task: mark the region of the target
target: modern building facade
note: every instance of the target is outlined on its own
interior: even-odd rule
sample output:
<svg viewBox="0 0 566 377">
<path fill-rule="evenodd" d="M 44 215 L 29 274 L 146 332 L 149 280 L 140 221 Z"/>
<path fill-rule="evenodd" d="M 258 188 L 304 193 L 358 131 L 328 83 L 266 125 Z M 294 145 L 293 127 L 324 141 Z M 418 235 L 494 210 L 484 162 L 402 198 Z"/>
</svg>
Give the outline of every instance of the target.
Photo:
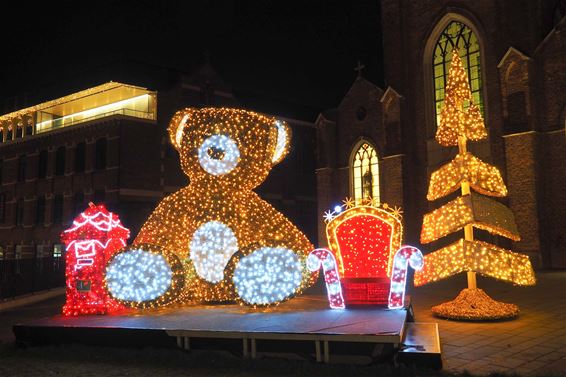
<svg viewBox="0 0 566 377">
<path fill-rule="evenodd" d="M 521 241 L 503 245 L 530 256 L 535 266 L 547 268 L 566 268 L 566 224 L 562 219 L 566 213 L 566 198 L 562 192 L 566 181 L 566 169 L 562 166 L 566 160 L 566 22 L 564 1 L 497 2 L 381 0 L 385 88 L 380 88 L 361 77 L 357 78 L 337 108 L 322 112 L 316 122 L 318 139 L 317 172 L 319 214 L 331 208 L 345 197 L 360 199 L 367 196 L 379 197 L 382 202 L 403 207 L 406 229 L 406 241 L 418 245 L 422 216 L 440 204 L 427 202 L 426 195 L 430 173 L 455 156 L 457 149 L 439 146 L 434 137 L 443 97 L 452 48 L 457 47 L 467 71 L 474 100 L 480 105 L 489 134 L 488 140 L 469 144 L 473 153 L 501 170 L 509 191 L 506 203 L 513 211 L 522 237 Z M 319 221 L 319 242 L 324 243 L 324 224 Z M 445 245 L 435 244 L 421 247 L 427 252 Z"/>
<path fill-rule="evenodd" d="M 62 255 L 64 251 L 59 235 L 90 202 L 105 203 L 109 209 L 119 215 L 124 225 L 131 229 L 133 238 L 159 200 L 189 183 L 181 170 L 177 153 L 170 144 L 166 129 L 173 113 L 183 107 L 223 106 L 240 107 L 241 103 L 223 83 L 209 65 L 205 64 L 190 75 L 175 73 L 174 78 L 155 85 L 153 90 L 117 82 L 107 82 L 63 97 L 11 112 L 0 116 L 1 133 L 0 154 L 1 179 L 0 198 L 0 253 L 2 259 L 19 259 Z M 274 169 L 267 180 L 258 190 L 263 197 L 288 216 L 314 238 L 316 226 L 314 159 L 315 130 L 313 123 L 287 118 L 282 114 L 271 114 L 290 122 L 294 138 L 292 150 L 287 159 Z"/>
</svg>

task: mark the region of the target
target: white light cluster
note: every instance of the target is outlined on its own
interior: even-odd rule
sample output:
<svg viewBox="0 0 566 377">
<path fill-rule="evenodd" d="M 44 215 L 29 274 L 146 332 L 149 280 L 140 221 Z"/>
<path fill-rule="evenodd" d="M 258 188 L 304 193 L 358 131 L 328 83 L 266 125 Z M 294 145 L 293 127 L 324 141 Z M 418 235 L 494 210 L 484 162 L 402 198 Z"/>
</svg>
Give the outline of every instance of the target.
<svg viewBox="0 0 566 377">
<path fill-rule="evenodd" d="M 210 221 L 200 226 L 195 232 L 189 245 L 190 251 L 190 257 L 195 267 L 197 274 L 202 278 L 213 283 L 217 283 L 224 279 L 224 270 L 232 255 L 237 252 L 238 248 L 237 238 L 231 228 L 221 222 L 215 221 Z"/>
<path fill-rule="evenodd" d="M 220 176 L 228 173 L 236 167 L 240 158 L 240 153 L 237 144 L 229 137 L 225 135 L 218 135 L 213 135 L 204 140 L 204 141 L 199 148 L 198 153 L 199 162 L 203 169 L 208 173 L 216 176 Z M 214 154 L 218 153 L 221 155 L 215 156 Z"/>
<path fill-rule="evenodd" d="M 171 285 L 172 279 L 172 273 L 171 268 L 165 258 L 160 255 L 138 249 L 129 251 L 116 255 L 113 261 L 108 265 L 106 275 L 106 284 L 112 296 L 120 300 L 129 301 L 141 302 L 153 300 L 166 293 Z"/>
<path fill-rule="evenodd" d="M 292 250 L 280 247 L 263 247 L 255 251 L 251 254 L 242 258 L 236 267 L 233 278 L 237 292 L 241 299 L 247 303 L 253 305 L 267 305 L 282 301 L 294 294 L 301 284 L 303 268 L 298 257 Z"/>
<path fill-rule="evenodd" d="M 281 121 L 278 120 L 274 122 L 277 129 L 277 140 L 274 154 L 272 158 L 272 162 L 277 162 L 281 157 L 285 151 L 288 143 L 286 129 Z"/>
</svg>

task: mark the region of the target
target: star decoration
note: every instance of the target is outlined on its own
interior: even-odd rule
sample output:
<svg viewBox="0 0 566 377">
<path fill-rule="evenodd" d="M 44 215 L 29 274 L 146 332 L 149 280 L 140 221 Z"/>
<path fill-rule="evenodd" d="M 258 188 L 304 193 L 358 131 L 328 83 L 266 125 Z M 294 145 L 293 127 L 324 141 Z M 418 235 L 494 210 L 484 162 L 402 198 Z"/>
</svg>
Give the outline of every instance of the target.
<svg viewBox="0 0 566 377">
<path fill-rule="evenodd" d="M 371 201 L 371 205 L 375 207 L 379 207 L 380 206 L 380 202 L 379 198 L 374 197 Z"/>
<path fill-rule="evenodd" d="M 330 221 L 334 218 L 334 212 L 333 212 L 329 210 L 325 212 L 324 217 L 325 221 L 329 222 Z"/>
<path fill-rule="evenodd" d="M 396 217 L 400 219 L 401 218 L 402 218 L 403 211 L 402 210 L 400 207 L 395 206 L 392 211 L 392 214 Z"/>
<path fill-rule="evenodd" d="M 351 208 L 355 206 L 355 202 L 352 199 L 352 198 L 347 197 L 347 198 L 343 200 L 343 202 L 347 209 Z"/>
</svg>

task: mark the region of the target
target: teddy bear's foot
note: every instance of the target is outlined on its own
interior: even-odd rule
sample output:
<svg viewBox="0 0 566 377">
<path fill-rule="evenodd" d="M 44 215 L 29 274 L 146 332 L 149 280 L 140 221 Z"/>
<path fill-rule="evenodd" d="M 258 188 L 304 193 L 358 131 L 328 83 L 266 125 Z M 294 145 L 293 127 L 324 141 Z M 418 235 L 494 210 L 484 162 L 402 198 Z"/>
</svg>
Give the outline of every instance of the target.
<svg viewBox="0 0 566 377">
<path fill-rule="evenodd" d="M 105 280 L 107 289 L 111 297 L 130 307 L 145 308 L 160 306 L 167 304 L 175 300 L 179 291 L 184 285 L 183 266 L 175 255 L 167 252 L 156 246 L 143 244 L 131 246 L 113 256 L 107 264 Z"/>
<path fill-rule="evenodd" d="M 296 253 L 289 249 L 281 247 L 263 247 L 254 251 L 250 254 L 241 258 L 234 269 L 233 278 L 237 295 L 245 303 L 251 305 L 269 305 L 281 302 L 293 296 L 301 286 L 303 275 L 303 267 Z"/>
</svg>

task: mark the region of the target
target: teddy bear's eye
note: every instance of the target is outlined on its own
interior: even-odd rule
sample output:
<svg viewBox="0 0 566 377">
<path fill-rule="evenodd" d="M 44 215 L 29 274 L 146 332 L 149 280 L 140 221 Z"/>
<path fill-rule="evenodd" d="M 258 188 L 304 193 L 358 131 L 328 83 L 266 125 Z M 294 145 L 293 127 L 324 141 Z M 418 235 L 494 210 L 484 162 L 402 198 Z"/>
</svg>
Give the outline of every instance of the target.
<svg viewBox="0 0 566 377">
<path fill-rule="evenodd" d="M 236 142 L 231 138 L 229 136 L 216 134 L 209 137 L 204 140 L 198 149 L 198 157 L 200 165 L 207 173 L 217 176 L 226 174 L 233 170 L 238 164 L 240 157 L 240 153 Z"/>
</svg>

